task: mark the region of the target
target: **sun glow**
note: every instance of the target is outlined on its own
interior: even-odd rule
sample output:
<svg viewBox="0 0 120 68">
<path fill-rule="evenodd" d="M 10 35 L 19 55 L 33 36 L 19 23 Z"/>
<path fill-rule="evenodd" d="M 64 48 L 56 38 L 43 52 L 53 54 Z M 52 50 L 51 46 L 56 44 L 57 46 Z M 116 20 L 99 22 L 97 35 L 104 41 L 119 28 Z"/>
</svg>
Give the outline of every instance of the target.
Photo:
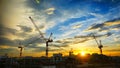
<svg viewBox="0 0 120 68">
<path fill-rule="evenodd" d="M 86 54 L 83 50 L 81 53 L 81 56 L 85 56 Z"/>
</svg>

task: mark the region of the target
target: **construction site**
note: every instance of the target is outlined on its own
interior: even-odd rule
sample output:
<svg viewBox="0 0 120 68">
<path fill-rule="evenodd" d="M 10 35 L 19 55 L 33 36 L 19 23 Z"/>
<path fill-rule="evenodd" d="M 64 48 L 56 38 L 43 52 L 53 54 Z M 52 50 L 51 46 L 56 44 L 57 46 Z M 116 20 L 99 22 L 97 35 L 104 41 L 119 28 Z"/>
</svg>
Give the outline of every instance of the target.
<svg viewBox="0 0 120 68">
<path fill-rule="evenodd" d="M 107 56 L 103 54 L 103 52 L 102 48 L 104 47 L 101 41 L 102 40 L 97 40 L 96 36 L 92 33 L 90 36 L 91 37 L 94 39 L 98 48 L 97 50 L 99 50 L 99 54 L 97 53 L 96 53 L 88 54 L 90 53 L 82 54 L 83 53 L 75 55 L 73 49 L 72 49 L 67 53 L 69 54 L 65 56 L 64 57 L 62 53 L 53 53 L 52 56 L 49 57 L 48 54 L 49 56 L 49 43 L 53 42 L 55 41 L 51 38 L 53 34 L 52 32 L 49 37 L 50 38 L 45 38 L 42 33 L 39 29 L 37 25 L 36 25 L 34 21 L 30 16 L 29 18 L 31 21 L 33 25 L 34 25 L 40 36 L 41 39 L 42 37 L 45 42 L 46 48 L 45 52 L 45 56 L 37 57 L 27 56 L 23 56 L 23 49 L 28 46 L 28 45 L 33 43 L 35 41 L 37 40 L 34 40 L 27 43 L 27 46 L 24 46 L 20 41 L 17 48 L 19 49 L 19 57 L 9 57 L 9 56 L 5 54 L 5 55 L 0 57 L 0 67 L 5 68 L 119 68 L 120 66 L 120 57 L 115 56 L 111 57 L 113 56 Z M 66 51 L 63 48 L 59 47 L 57 48 L 61 48 L 59 49 Z M 84 55 L 86 56 L 81 56 Z"/>
<path fill-rule="evenodd" d="M 0 68 L 120 68 L 120 0 L 0 0 Z"/>
</svg>

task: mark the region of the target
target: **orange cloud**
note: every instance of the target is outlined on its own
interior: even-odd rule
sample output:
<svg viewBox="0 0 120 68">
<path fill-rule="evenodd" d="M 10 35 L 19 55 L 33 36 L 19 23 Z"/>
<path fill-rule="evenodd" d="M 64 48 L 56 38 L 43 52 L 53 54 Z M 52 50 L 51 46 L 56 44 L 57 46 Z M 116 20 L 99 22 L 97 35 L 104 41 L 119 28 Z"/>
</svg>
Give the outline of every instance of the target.
<svg viewBox="0 0 120 68">
<path fill-rule="evenodd" d="M 120 24 L 120 20 L 113 22 L 106 22 L 105 25 L 107 26 L 111 26 Z"/>
</svg>

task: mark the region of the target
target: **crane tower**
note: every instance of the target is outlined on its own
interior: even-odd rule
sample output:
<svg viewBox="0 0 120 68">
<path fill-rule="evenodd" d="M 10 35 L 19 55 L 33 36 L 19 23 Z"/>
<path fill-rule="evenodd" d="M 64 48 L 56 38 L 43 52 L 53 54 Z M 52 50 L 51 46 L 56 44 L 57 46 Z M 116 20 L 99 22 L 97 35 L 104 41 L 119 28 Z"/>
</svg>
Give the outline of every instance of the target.
<svg viewBox="0 0 120 68">
<path fill-rule="evenodd" d="M 97 44 L 99 49 L 100 49 L 100 54 L 102 54 L 102 50 L 103 46 L 101 42 L 101 40 L 99 40 L 99 44 L 96 38 L 96 35 L 95 37 L 93 33 L 93 36 Z"/>
</svg>

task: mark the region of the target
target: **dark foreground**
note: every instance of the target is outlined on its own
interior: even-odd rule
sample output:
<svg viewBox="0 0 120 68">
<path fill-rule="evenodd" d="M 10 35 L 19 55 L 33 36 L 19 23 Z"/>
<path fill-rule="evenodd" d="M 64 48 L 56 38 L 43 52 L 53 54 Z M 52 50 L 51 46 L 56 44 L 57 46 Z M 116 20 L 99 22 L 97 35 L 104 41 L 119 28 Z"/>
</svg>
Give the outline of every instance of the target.
<svg viewBox="0 0 120 68">
<path fill-rule="evenodd" d="M 64 57 L 60 56 L 51 57 L 47 58 L 49 57 L 36 57 L 38 58 L 32 57 L 25 57 L 19 58 L 15 57 L 17 58 L 13 57 L 15 58 L 11 57 L 13 58 L 4 57 L 0 58 L 0 68 L 120 68 L 120 57 L 113 57 L 102 55 L 96 54 L 92 54 L 94 55 L 89 55 L 85 57 L 80 57 L 79 55 L 75 56 L 68 56 Z"/>
</svg>

